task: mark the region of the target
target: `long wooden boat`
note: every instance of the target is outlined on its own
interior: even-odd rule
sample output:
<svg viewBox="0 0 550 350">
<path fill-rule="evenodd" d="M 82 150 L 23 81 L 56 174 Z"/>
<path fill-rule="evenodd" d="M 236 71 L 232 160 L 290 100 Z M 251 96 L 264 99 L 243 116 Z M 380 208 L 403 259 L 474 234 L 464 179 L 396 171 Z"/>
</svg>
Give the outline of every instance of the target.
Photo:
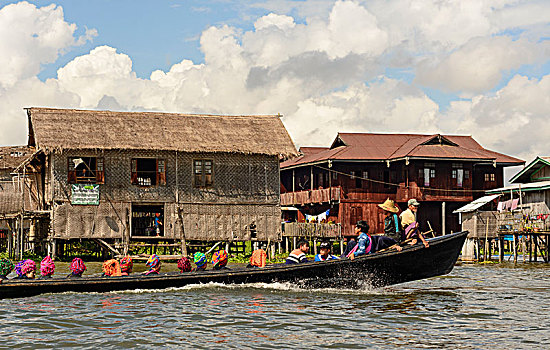
<svg viewBox="0 0 550 350">
<path fill-rule="evenodd" d="M 401 252 L 389 250 L 363 256 L 351 260 L 347 259 L 289 265 L 277 264 L 262 268 L 237 269 L 183 273 L 170 273 L 146 276 L 137 274 L 124 277 L 86 277 L 74 279 L 28 280 L 4 280 L 0 285 L 0 298 L 26 297 L 46 293 L 77 292 L 105 292 L 141 289 L 158 289 L 213 282 L 228 284 L 238 284 L 264 282 L 292 282 L 304 287 L 330 287 L 362 285 L 367 284 L 373 287 L 380 287 L 447 274 L 452 270 L 456 262 L 468 232 L 465 231 L 430 239 L 428 249 L 421 244 L 405 246 Z"/>
</svg>

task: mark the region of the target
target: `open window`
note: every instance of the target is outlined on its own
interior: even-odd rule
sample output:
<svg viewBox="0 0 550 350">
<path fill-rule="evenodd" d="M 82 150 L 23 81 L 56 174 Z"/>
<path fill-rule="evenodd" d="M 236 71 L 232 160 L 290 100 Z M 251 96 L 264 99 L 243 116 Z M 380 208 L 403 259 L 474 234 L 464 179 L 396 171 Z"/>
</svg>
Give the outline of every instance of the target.
<svg viewBox="0 0 550 350">
<path fill-rule="evenodd" d="M 194 187 L 209 187 L 213 185 L 213 161 L 205 159 L 198 159 L 193 161 Z"/>
<path fill-rule="evenodd" d="M 132 184 L 145 187 L 161 185 L 162 186 L 166 185 L 166 165 L 165 160 L 153 158 L 136 158 L 132 160 L 132 169 L 131 180 Z"/>
<path fill-rule="evenodd" d="M 68 157 L 68 183 L 76 184 L 77 183 L 88 183 L 103 184 L 105 183 L 104 166 L 104 159 L 101 157 Z"/>
</svg>

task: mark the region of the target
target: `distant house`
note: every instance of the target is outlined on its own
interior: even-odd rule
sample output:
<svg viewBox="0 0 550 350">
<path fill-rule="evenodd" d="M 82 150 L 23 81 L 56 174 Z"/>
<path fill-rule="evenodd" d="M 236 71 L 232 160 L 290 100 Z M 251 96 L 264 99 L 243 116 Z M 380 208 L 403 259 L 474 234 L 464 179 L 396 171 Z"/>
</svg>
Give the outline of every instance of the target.
<svg viewBox="0 0 550 350">
<path fill-rule="evenodd" d="M 32 186 L 38 200 L 34 208 L 49 212 L 48 220 L 52 228 L 47 232 L 45 241 L 51 242 L 75 239 L 97 239 L 127 247 L 131 241 L 188 240 L 214 241 L 251 240 L 278 240 L 280 235 L 280 205 L 279 158 L 293 156 L 297 153 L 292 141 L 278 116 L 225 116 L 146 112 L 121 112 L 41 108 L 27 108 L 29 131 L 28 146 L 36 149 L 34 156 L 20 172 L 34 169 L 42 180 Z"/>
<path fill-rule="evenodd" d="M 520 171 L 510 179 L 510 185 L 489 190 L 486 194 L 501 195 L 499 200 L 503 201 L 517 199 L 518 205 L 517 209 L 522 210 L 527 214 L 550 214 L 550 157 L 537 157 Z M 544 229 L 550 229 L 550 220 L 546 220 Z"/>
<path fill-rule="evenodd" d="M 23 181 L 13 175 L 15 169 L 33 155 L 35 149 L 27 146 L 8 146 L 4 147 L 0 147 L 0 251 L 4 251 L 8 248 L 10 248 L 13 241 L 11 234 L 20 223 L 21 213 L 25 205 L 30 206 L 30 201 L 29 192 L 23 191 L 24 185 Z M 33 179 L 27 178 L 27 184 Z"/>
<path fill-rule="evenodd" d="M 22 187 L 14 177 L 13 172 L 18 166 L 32 156 L 35 151 L 34 147 L 22 146 L 7 146 L 5 147 L 0 147 L 0 219 L 2 218 L 13 217 L 18 215 L 23 207 Z"/>
<path fill-rule="evenodd" d="M 383 214 L 376 206 L 387 198 L 393 199 L 405 210 L 408 199 L 415 198 L 421 202 L 418 218 L 422 224 L 428 221 L 437 233 L 461 230 L 457 215 L 452 211 L 482 195 L 487 190 L 503 186 L 503 167 L 525 164 L 523 160 L 485 149 L 470 136 L 356 133 L 339 133 L 329 147 L 302 147 L 300 157 L 285 161 L 281 165 L 281 205 L 299 208 L 297 220 L 303 220 L 305 215 L 316 215 L 329 210 L 328 220 L 342 224 L 343 235 L 352 234 L 355 223 L 362 219 L 367 220 L 374 232 L 383 232 Z"/>
</svg>

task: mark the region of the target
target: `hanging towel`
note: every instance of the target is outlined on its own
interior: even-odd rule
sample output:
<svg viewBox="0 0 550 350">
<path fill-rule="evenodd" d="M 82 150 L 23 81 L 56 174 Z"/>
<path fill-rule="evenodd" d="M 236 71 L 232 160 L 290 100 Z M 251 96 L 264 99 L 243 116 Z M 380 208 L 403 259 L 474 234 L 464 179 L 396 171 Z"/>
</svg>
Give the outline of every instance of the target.
<svg viewBox="0 0 550 350">
<path fill-rule="evenodd" d="M 511 205 L 511 211 L 516 210 L 518 206 L 519 200 L 519 198 L 515 199 L 513 199 Z"/>
<path fill-rule="evenodd" d="M 505 203 L 506 202 L 499 202 L 497 206 L 497 211 L 500 212 L 504 211 Z"/>
</svg>

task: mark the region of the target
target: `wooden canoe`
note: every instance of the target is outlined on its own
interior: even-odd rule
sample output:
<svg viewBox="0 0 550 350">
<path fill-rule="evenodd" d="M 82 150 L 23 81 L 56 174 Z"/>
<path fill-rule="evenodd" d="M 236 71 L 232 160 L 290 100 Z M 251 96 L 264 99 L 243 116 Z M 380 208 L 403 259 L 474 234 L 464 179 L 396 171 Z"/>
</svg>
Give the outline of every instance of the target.
<svg viewBox="0 0 550 350">
<path fill-rule="evenodd" d="M 239 284 L 263 282 L 292 282 L 304 287 L 350 287 L 367 284 L 375 288 L 447 274 L 452 270 L 457 260 L 468 232 L 466 231 L 429 239 L 430 246 L 426 248 L 421 244 L 404 246 L 401 252 L 389 250 L 359 257 L 353 260 L 347 259 L 289 265 L 277 264 L 262 268 L 221 270 L 184 273 L 169 273 L 149 276 L 139 275 L 106 278 L 96 277 L 87 277 L 72 279 L 54 278 L 50 280 L 4 280 L 0 285 L 0 298 L 26 297 L 46 293 L 77 292 L 105 292 L 141 289 L 160 289 L 212 282 L 228 284 Z"/>
</svg>

